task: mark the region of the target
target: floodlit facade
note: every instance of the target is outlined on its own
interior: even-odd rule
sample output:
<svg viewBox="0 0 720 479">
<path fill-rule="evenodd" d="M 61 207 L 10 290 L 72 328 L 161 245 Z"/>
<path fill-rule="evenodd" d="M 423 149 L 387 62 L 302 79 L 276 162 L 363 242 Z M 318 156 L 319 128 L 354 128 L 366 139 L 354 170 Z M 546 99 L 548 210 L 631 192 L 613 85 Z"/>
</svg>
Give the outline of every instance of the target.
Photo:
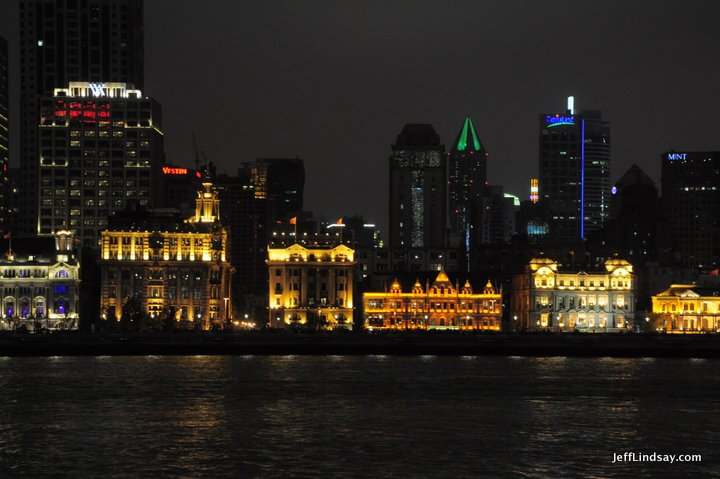
<svg viewBox="0 0 720 479">
<path fill-rule="evenodd" d="M 4 241 L 3 248 L 7 251 L 0 259 L 0 303 L 2 307 L 2 318 L 0 322 L 0 329 L 7 330 L 16 329 L 23 326 L 29 330 L 70 330 L 78 328 L 78 300 L 80 280 L 80 264 L 74 252 L 74 239 L 70 231 L 62 231 L 51 237 L 15 238 L 11 243 L 9 238 Z"/>
<path fill-rule="evenodd" d="M 434 329 L 479 330 L 499 331 L 501 327 L 502 305 L 502 291 L 495 288 L 489 280 L 481 293 L 475 293 L 468 280 L 461 288 L 457 281 L 454 286 L 443 269 L 437 276 L 432 284 L 428 280 L 424 288 L 418 280 L 409 292 L 403 292 L 400 284 L 396 279 L 388 291 L 363 293 L 363 298 L 365 326 L 374 329 Z"/>
<path fill-rule="evenodd" d="M 115 215 L 108 230 L 102 232 L 101 251 L 101 313 L 104 320 L 121 320 L 124 309 L 130 305 L 151 318 L 172 316 L 186 327 L 190 326 L 204 329 L 225 324 L 231 320 L 232 309 L 230 287 L 232 269 L 229 262 L 229 249 L 228 234 L 219 221 L 219 201 L 211 183 L 203 183 L 203 191 L 199 191 L 194 215 L 183 221 L 174 210 L 129 210 Z"/>
<path fill-rule="evenodd" d="M 295 243 L 288 245 L 268 245 L 268 258 L 269 290 L 268 294 L 269 312 L 269 323 L 271 327 L 280 328 L 291 326 L 302 326 L 331 329 L 352 329 L 353 319 L 353 273 L 355 265 L 354 250 L 343 243 L 321 243 L 309 240 L 302 244 Z"/>
<path fill-rule="evenodd" d="M 632 330 L 635 299 L 635 279 L 632 265 L 623 259 L 608 259 L 601 270 L 587 271 L 580 269 L 561 269 L 559 262 L 546 258 L 535 258 L 530 261 L 526 272 L 513 278 L 513 291 L 511 301 L 511 314 L 514 328 L 528 331 L 587 332 L 619 332 Z"/>
<path fill-rule="evenodd" d="M 652 297 L 652 311 L 658 316 L 657 329 L 671 333 L 699 333 L 720 332 L 720 288 L 705 287 L 689 284 L 673 284 L 666 290 Z"/>
</svg>

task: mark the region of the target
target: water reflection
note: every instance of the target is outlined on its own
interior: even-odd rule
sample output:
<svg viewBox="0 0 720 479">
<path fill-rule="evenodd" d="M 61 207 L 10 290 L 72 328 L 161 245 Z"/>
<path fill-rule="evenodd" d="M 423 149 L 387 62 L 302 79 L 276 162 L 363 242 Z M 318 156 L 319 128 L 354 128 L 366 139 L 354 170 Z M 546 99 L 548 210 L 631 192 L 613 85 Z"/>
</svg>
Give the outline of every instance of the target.
<svg viewBox="0 0 720 479">
<path fill-rule="evenodd" d="M 703 453 L 704 463 L 685 467 L 683 473 L 720 474 L 713 452 L 720 449 L 719 400 L 707 392 L 720 388 L 716 361 L 560 358 L 338 356 L 334 357 L 272 356 L 102 357 L 80 358 L 7 358 L 0 362 L 0 476 L 45 476 L 50 465 L 57 471 L 74 471 L 78 476 L 271 477 L 438 477 L 504 477 L 651 477 L 656 470 L 644 465 L 612 466 L 611 452 L 648 450 Z"/>
</svg>

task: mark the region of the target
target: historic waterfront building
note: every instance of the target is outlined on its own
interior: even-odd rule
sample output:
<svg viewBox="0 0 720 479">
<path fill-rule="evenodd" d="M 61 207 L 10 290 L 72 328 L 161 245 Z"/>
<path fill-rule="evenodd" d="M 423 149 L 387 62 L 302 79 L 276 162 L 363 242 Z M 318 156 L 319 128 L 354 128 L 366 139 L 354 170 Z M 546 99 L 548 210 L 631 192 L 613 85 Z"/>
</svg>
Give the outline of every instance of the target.
<svg viewBox="0 0 720 479">
<path fill-rule="evenodd" d="M 501 327 L 502 305 L 502 290 L 495 288 L 489 280 L 482 292 L 475 293 L 468 280 L 461 288 L 458 280 L 454 285 L 443 269 L 438 274 L 433 282 L 426 281 L 425 288 L 418 279 L 409 292 L 403 292 L 400 284 L 396 279 L 385 292 L 369 292 L 363 294 L 365 327 L 376 329 L 458 329 L 499 331 Z"/>
<path fill-rule="evenodd" d="M 211 183 L 203 183 L 203 191 L 198 192 L 194 216 L 183 221 L 177 210 L 167 209 L 150 210 L 139 208 L 116 213 L 111 219 L 109 229 L 102 232 L 100 267 L 102 280 L 101 297 L 101 318 L 108 320 L 121 320 L 125 314 L 148 318 L 169 317 L 183 322 L 184 327 L 192 326 L 204 329 L 223 325 L 231 320 L 231 298 L 230 289 L 232 269 L 229 262 L 228 234 L 220 222 L 219 201 Z"/>
<path fill-rule="evenodd" d="M 632 265 L 623 259 L 608 259 L 600 269 L 564 268 L 558 262 L 547 258 L 535 258 L 530 261 L 526 272 L 513 278 L 513 289 L 511 301 L 511 313 L 514 329 L 541 331 L 618 332 L 631 330 L 633 325 L 635 294 L 635 279 Z"/>
<path fill-rule="evenodd" d="M 268 245 L 269 303 L 269 323 L 271 327 L 280 328 L 290 326 L 302 326 L 321 329 L 352 328 L 353 320 L 353 271 L 356 264 L 353 250 L 343 242 L 327 241 L 321 236 L 298 242 L 294 242 L 290 245 L 272 243 Z"/>
<path fill-rule="evenodd" d="M 697 333 L 720 332 L 720 288 L 701 286 L 690 284 L 673 284 L 667 289 L 652 297 L 652 311 L 657 317 L 657 329 L 672 333 Z"/>
<path fill-rule="evenodd" d="M 0 303 L 2 307 L 2 317 L 0 323 L 0 329 L 6 330 L 24 327 L 30 330 L 46 329 L 51 330 L 78 329 L 78 298 L 80 279 L 80 264 L 75 254 L 73 235 L 68 231 L 59 231 L 53 237 L 5 238 L 0 241 L 5 252 L 0 258 Z"/>
</svg>

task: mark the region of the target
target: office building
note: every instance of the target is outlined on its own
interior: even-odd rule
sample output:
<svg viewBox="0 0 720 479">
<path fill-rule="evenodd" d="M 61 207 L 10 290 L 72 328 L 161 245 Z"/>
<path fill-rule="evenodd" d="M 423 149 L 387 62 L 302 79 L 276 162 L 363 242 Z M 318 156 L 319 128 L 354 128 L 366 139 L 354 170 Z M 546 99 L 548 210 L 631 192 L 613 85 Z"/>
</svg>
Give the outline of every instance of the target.
<svg viewBox="0 0 720 479">
<path fill-rule="evenodd" d="M 256 199 L 267 202 L 266 209 L 271 221 L 285 221 L 303 211 L 303 203 L 305 176 L 304 161 L 298 158 L 286 159 L 280 159 L 259 159 L 253 163 L 246 163 L 245 167 L 249 170 L 252 184 L 254 188 Z"/>
<path fill-rule="evenodd" d="M 85 246 L 98 247 L 99 231 L 107 227 L 109 215 L 133 204 L 145 207 L 155 206 L 161 203 L 164 158 L 161 125 L 160 105 L 125 83 L 98 83 L 71 82 L 68 87 L 55 89 L 53 96 L 42 98 L 39 131 L 40 150 L 39 163 L 38 220 L 37 233 L 43 235 L 66 229 L 73 231 Z"/>
<path fill-rule="evenodd" d="M 448 167 L 448 180 L 449 214 L 450 226 L 452 233 L 460 235 L 462 248 L 466 256 L 466 264 L 470 263 L 469 255 L 472 248 L 472 226 L 478 226 L 473 223 L 473 209 L 482 198 L 487 181 L 487 153 L 480 140 L 470 117 L 468 115 L 465 119 L 451 150 L 447 155 Z"/>
<path fill-rule="evenodd" d="M 304 327 L 314 329 L 352 329 L 353 321 L 353 312 L 354 270 L 355 266 L 354 251 L 346 243 L 335 241 L 333 237 L 325 242 L 322 235 L 298 242 L 291 240 L 287 243 L 281 240 L 268 245 L 268 283 L 269 325 L 274 328 L 293 327 Z"/>
<path fill-rule="evenodd" d="M 609 259 L 600 267 L 566 267 L 549 258 L 533 258 L 527 267 L 526 272 L 513 278 L 513 288 L 511 300 L 511 312 L 514 328 L 527 331 L 588 332 L 615 332 L 632 331 L 635 301 L 635 278 L 632 265 L 623 259 Z"/>
<path fill-rule="evenodd" d="M 667 221 L 670 246 L 679 253 L 685 266 L 706 269 L 716 269 L 720 261 L 720 152 L 678 152 L 673 151 L 662 154 L 661 180 L 663 213 Z"/>
<path fill-rule="evenodd" d="M 213 327 L 223 327 L 232 319 L 231 288 L 232 267 L 229 262 L 229 241 L 227 232 L 220 221 L 220 203 L 211 183 L 203 183 L 203 190 L 197 192 L 196 207 L 193 216 L 184 220 L 175 209 L 150 210 L 141 207 L 129 208 L 113 216 L 107 230 L 102 231 L 100 268 L 101 272 L 101 314 L 104 321 L 134 320 L 138 318 L 151 321 L 157 318 L 176 321 L 179 326 L 206 329 Z"/>
<path fill-rule="evenodd" d="M 20 0 L 20 203 L 19 226 L 23 234 L 37 234 L 37 173 L 39 153 L 38 138 L 39 98 L 52 94 L 55 89 L 64 87 L 74 81 L 98 83 L 129 83 L 142 90 L 144 73 L 143 44 L 143 0 L 68 0 L 64 1 L 46 0 Z"/>
<path fill-rule="evenodd" d="M 692 284 L 672 284 L 669 288 L 657 294 L 652 297 L 652 311 L 656 317 L 654 323 L 655 329 L 671 333 L 720 333 L 720 288 L 703 286 Z"/>
<path fill-rule="evenodd" d="M 446 245 L 447 222 L 447 188 L 446 157 L 438 135 L 430 124 L 407 124 L 398 136 L 389 159 L 390 175 L 389 190 L 389 247 L 394 248 L 442 248 Z"/>
<path fill-rule="evenodd" d="M 26 329 L 30 331 L 49 330 L 69 330 L 78 328 L 79 308 L 80 265 L 76 253 L 72 234 L 68 231 L 60 231 L 51 237 L 1 237 L 0 244 L 3 254 L 0 258 L 0 303 L 2 307 L 2 317 L 0 321 L 0 329 L 5 330 Z"/>
<path fill-rule="evenodd" d="M 499 331 L 501 327 L 502 305 L 502 291 L 496 289 L 489 280 L 481 292 L 475 293 L 469 281 L 465 281 L 462 287 L 457 279 L 453 285 L 445 271 L 441 270 L 432 282 L 426 280 L 425 287 L 417 279 L 409 292 L 404 292 L 400 283 L 397 279 L 392 282 L 389 289 L 383 292 L 367 292 L 363 294 L 363 301 L 365 326 L 374 329 L 439 329 Z"/>
<path fill-rule="evenodd" d="M 610 124 L 603 120 L 600 110 L 581 111 L 576 115 L 570 101 L 568 110 L 560 114 L 541 114 L 539 121 L 539 197 L 551 215 L 550 234 L 555 240 L 568 241 L 585 238 L 587 233 L 601 228 L 607 217 L 610 197 L 610 161 L 611 157 Z"/>
<path fill-rule="evenodd" d="M 2 231 L 10 229 L 11 213 L 10 187 L 9 142 L 9 85 L 8 54 L 7 41 L 0 35 L 0 231 Z"/>
</svg>

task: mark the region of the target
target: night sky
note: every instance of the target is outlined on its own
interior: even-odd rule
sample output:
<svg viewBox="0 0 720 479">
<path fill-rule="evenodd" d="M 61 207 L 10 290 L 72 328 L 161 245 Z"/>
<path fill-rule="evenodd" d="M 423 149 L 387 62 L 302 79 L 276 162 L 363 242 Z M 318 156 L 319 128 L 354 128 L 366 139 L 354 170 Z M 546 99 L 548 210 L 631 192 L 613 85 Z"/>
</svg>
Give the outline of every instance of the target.
<svg viewBox="0 0 720 479">
<path fill-rule="evenodd" d="M 614 181 L 634 162 L 659 182 L 659 154 L 668 149 L 720 149 L 720 1 L 498 1 L 360 0 L 219 2 L 146 0 L 145 9 L 146 94 L 162 103 L 167 159 L 174 164 L 193 166 L 192 131 L 220 171 L 233 172 L 238 163 L 262 157 L 302 157 L 306 166 L 305 208 L 335 218 L 343 214 L 361 214 L 380 225 L 386 238 L 388 171 L 387 158 L 396 136 L 406 122 L 431 122 L 449 149 L 465 115 L 471 115 L 489 155 L 488 180 L 523 198 L 528 196 L 528 179 L 536 174 L 538 113 L 564 110 L 566 95 L 576 95 L 576 108 L 599 108 L 612 124 L 612 175 Z M 16 0 L 1 0 L 0 5 L 0 33 L 10 41 L 12 115 L 18 115 L 18 6 Z M 13 147 L 18 145 L 18 130 L 12 132 Z M 12 149 L 12 162 L 18 164 L 17 149 Z"/>
</svg>

